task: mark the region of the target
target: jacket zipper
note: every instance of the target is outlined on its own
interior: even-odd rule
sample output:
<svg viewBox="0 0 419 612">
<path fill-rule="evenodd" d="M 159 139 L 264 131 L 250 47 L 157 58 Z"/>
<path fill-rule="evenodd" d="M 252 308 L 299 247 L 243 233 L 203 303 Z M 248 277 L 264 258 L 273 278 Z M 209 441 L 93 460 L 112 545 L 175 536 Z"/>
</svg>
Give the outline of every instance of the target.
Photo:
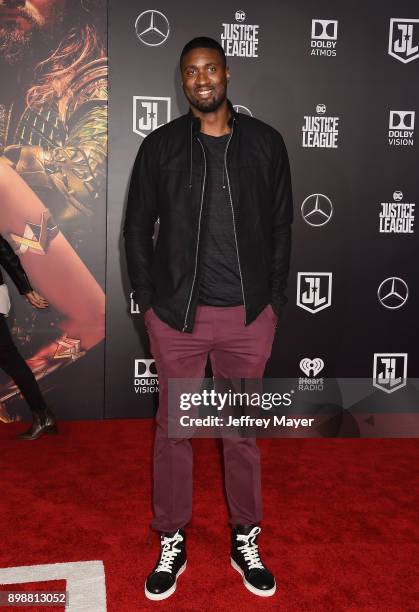
<svg viewBox="0 0 419 612">
<path fill-rule="evenodd" d="M 187 320 L 194 287 L 195 282 L 197 273 L 198 256 L 200 233 L 201 221 L 203 205 L 205 185 L 206 179 L 207 167 L 205 151 L 201 141 L 197 136 L 197 139 L 201 147 L 203 153 L 204 161 L 204 174 L 201 193 L 200 211 L 199 214 L 198 231 L 197 244 L 195 256 L 195 264 L 194 275 L 190 292 L 184 321 L 184 325 L 182 331 L 184 332 L 187 327 Z"/>
<path fill-rule="evenodd" d="M 246 305 L 242 274 L 239 255 L 237 236 L 236 230 L 235 217 L 232 198 L 230 184 L 229 176 L 227 166 L 227 154 L 229 145 L 233 134 L 234 126 L 234 118 L 233 120 L 232 127 L 229 139 L 228 139 L 224 155 L 224 161 L 225 171 L 227 179 L 227 184 L 232 215 L 233 221 L 233 226 L 238 265 L 240 277 L 243 298 L 244 310 L 245 312 L 244 321 L 245 326 L 247 317 L 246 312 Z"/>
</svg>

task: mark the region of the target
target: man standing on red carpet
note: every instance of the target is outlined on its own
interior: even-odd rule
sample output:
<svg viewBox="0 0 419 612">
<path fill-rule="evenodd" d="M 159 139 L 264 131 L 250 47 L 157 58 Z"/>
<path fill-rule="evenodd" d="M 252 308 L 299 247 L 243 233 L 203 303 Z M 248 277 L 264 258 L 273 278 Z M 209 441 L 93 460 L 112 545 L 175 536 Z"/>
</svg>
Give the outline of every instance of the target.
<svg viewBox="0 0 419 612">
<path fill-rule="evenodd" d="M 177 576 L 186 568 L 185 527 L 192 517 L 192 451 L 190 439 L 171 438 L 168 434 L 168 378 L 203 378 L 208 355 L 216 378 L 261 378 L 271 351 L 278 316 L 284 303 L 291 247 L 292 195 L 288 157 L 282 137 L 275 129 L 252 117 L 237 114 L 226 96 L 230 74 L 222 47 L 213 39 L 201 37 L 189 42 L 182 51 L 180 63 L 183 90 L 190 105 L 189 112 L 154 131 L 142 143 L 132 172 L 124 230 L 129 275 L 136 301 L 143 313 L 159 377 L 160 394 L 154 452 L 154 519 L 151 526 L 161 533 L 160 556 L 144 587 L 148 599 L 161 600 L 175 592 Z M 255 438 L 223 438 L 225 481 L 232 531 L 231 565 L 242 575 L 245 586 L 256 595 L 269 596 L 275 594 L 275 578 L 260 559 L 257 542 L 262 514 L 260 463 L 259 452 Z M 160 218 L 158 237 L 153 251 L 154 223 Z"/>
</svg>

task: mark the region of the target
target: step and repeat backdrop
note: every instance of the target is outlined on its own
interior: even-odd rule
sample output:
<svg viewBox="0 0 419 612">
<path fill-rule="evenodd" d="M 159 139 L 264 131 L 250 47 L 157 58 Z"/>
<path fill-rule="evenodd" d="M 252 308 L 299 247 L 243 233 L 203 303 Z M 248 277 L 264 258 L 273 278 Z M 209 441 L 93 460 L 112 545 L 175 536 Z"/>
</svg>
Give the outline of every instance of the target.
<svg viewBox="0 0 419 612">
<path fill-rule="evenodd" d="M 109 192 L 108 190 L 106 416 L 151 416 L 157 400 L 158 379 L 141 319 L 130 299 L 121 231 L 127 189 L 135 155 L 144 138 L 153 130 L 188 110 L 180 84 L 178 60 L 183 44 L 197 35 L 210 35 L 223 45 L 231 71 L 228 96 L 238 111 L 257 117 L 278 129 L 285 139 L 291 163 L 295 208 L 292 260 L 287 303 L 265 376 L 295 378 L 299 387 L 320 391 L 324 380 L 335 377 L 369 380 L 370 399 L 386 400 L 387 405 L 419 402 L 417 391 L 411 379 L 418 376 L 418 292 L 416 279 L 419 250 L 416 216 L 419 187 L 417 176 L 418 126 L 419 8 L 414 1 L 372 1 L 356 6 L 328 1 L 210 2 L 162 1 L 155 4 L 111 0 L 109 7 L 110 108 Z"/>
<path fill-rule="evenodd" d="M 0 185 L 0 231 L 19 256 L 35 288 L 51 302 L 47 311 L 34 311 L 9 283 L 13 305 L 9 323 L 15 340 L 60 418 L 150 417 L 158 400 L 158 379 L 142 319 L 130 297 L 122 234 L 127 191 L 133 163 L 142 140 L 159 126 L 187 111 L 177 62 L 183 45 L 194 36 L 209 35 L 222 43 L 232 73 L 228 95 L 236 109 L 270 123 L 282 133 L 289 152 L 295 205 L 292 258 L 287 303 L 265 376 L 294 378 L 299 388 L 321 393 L 324 381 L 338 377 L 369 380 L 370 394 L 364 401 L 417 406 L 419 298 L 416 279 L 419 250 L 416 215 L 419 186 L 417 175 L 418 130 L 419 6 L 414 1 L 372 1 L 354 7 L 329 0 L 292 2 L 288 0 L 236 3 L 218 0 L 208 3 L 163 0 L 154 6 L 135 0 L 0 0 L 0 165 L 7 166 L 7 186 Z M 5 421 L 29 414 L 14 385 L 4 374 L 0 380 L 0 419 Z M 15 196 L 23 180 L 28 189 L 24 201 Z"/>
</svg>

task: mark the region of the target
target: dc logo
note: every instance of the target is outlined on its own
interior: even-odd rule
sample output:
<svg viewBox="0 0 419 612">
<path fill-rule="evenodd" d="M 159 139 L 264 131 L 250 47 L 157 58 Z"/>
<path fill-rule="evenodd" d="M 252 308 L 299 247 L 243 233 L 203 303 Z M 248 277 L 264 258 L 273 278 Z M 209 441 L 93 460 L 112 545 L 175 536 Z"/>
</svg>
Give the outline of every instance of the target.
<svg viewBox="0 0 419 612">
<path fill-rule="evenodd" d="M 302 216 L 305 222 L 311 226 L 318 227 L 322 226 L 328 223 L 332 217 L 333 211 L 332 201 L 324 194 L 317 193 L 309 196 L 303 201 L 301 208 Z"/>
<path fill-rule="evenodd" d="M 307 377 L 315 377 L 323 369 L 324 365 L 324 361 L 320 358 L 308 359 L 310 358 L 303 358 L 299 364 L 301 369 Z"/>
<path fill-rule="evenodd" d="M 374 356 L 373 379 L 373 386 L 387 393 L 391 393 L 405 386 L 407 382 L 407 353 L 375 353 Z"/>
<path fill-rule="evenodd" d="M 419 19 L 410 19 L 392 18 L 390 20 L 389 43 L 388 54 L 403 63 L 408 63 L 418 58 L 419 56 L 419 30 Z"/>
<path fill-rule="evenodd" d="M 396 190 L 393 194 L 393 197 L 394 201 L 401 201 L 403 198 L 403 194 L 400 190 Z"/>
<path fill-rule="evenodd" d="M 246 18 L 246 15 L 244 11 L 240 10 L 237 10 L 235 14 L 235 18 L 237 22 L 244 22 Z"/>
<path fill-rule="evenodd" d="M 135 369 L 134 378 L 148 378 L 153 377 L 154 379 L 157 375 L 155 365 L 155 359 L 135 359 Z M 154 368 L 154 372 L 150 371 Z"/>
<path fill-rule="evenodd" d="M 315 40 L 337 40 L 337 36 L 338 20 L 329 20 L 313 19 L 312 21 L 311 38 Z"/>
<path fill-rule="evenodd" d="M 398 129 L 413 130 L 415 122 L 415 111 L 392 111 L 391 109 L 389 120 L 389 129 Z"/>
<path fill-rule="evenodd" d="M 238 113 L 245 114 L 252 117 L 253 115 L 250 109 L 242 105 L 233 105 L 234 110 Z"/>
<path fill-rule="evenodd" d="M 404 280 L 398 277 L 389 277 L 381 283 L 377 291 L 378 299 L 382 306 L 388 309 L 399 309 L 405 304 L 408 298 L 409 294 L 408 286 Z"/>
<path fill-rule="evenodd" d="M 316 112 L 319 114 L 325 114 L 326 112 L 326 106 L 323 104 L 318 104 L 316 107 Z"/>
<path fill-rule="evenodd" d="M 302 308 L 313 314 L 325 309 L 331 305 L 332 287 L 332 273 L 323 272 L 311 273 L 299 272 L 297 279 L 297 306 Z"/>
<path fill-rule="evenodd" d="M 138 39 L 147 46 L 159 46 L 166 42 L 170 32 L 170 27 L 168 19 L 162 12 L 155 10 L 146 10 L 138 16 L 135 22 L 135 29 Z"/>
<path fill-rule="evenodd" d="M 143 137 L 145 137 L 154 130 L 160 126 L 169 122 L 171 115 L 171 97 L 166 97 L 133 96 L 133 131 Z"/>
</svg>

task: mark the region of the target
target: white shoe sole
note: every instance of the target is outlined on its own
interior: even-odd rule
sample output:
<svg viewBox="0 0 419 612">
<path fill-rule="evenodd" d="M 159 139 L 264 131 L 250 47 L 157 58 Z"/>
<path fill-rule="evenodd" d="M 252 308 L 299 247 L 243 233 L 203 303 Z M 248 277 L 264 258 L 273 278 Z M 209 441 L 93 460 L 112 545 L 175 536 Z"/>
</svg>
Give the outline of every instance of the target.
<svg viewBox="0 0 419 612">
<path fill-rule="evenodd" d="M 234 569 L 239 572 L 243 579 L 243 583 L 248 590 L 254 594 L 258 596 L 265 597 L 269 597 L 275 594 L 276 590 L 276 583 L 272 589 L 266 590 L 257 589 L 246 580 L 243 571 L 237 563 L 231 558 L 231 564 Z"/>
<path fill-rule="evenodd" d="M 186 570 L 187 561 L 186 561 L 180 568 L 177 574 L 175 579 L 175 583 L 165 592 L 160 594 L 156 594 L 152 593 L 147 590 L 146 583 L 144 588 L 146 597 L 151 600 L 156 601 L 162 600 L 167 598 L 171 596 L 175 592 L 177 584 L 177 580 L 180 575 Z"/>
</svg>

